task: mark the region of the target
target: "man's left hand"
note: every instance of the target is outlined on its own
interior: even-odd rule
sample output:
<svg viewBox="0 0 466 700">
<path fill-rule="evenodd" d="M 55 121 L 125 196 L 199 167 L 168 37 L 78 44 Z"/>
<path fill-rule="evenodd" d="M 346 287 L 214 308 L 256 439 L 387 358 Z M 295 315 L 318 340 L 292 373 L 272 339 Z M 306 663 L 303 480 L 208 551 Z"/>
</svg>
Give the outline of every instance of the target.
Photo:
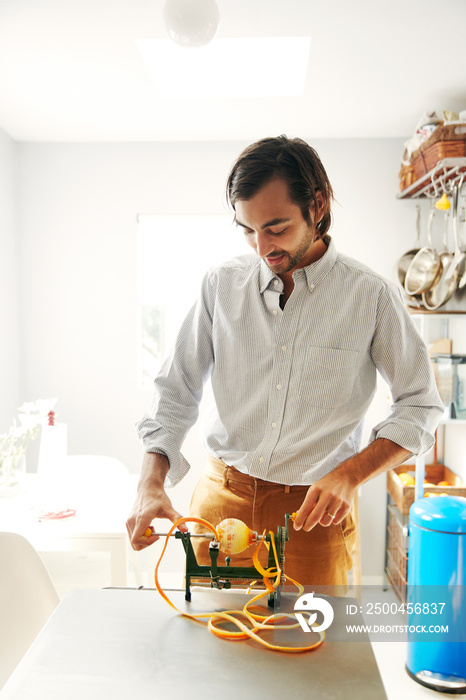
<svg viewBox="0 0 466 700">
<path fill-rule="evenodd" d="M 314 483 L 308 490 L 305 498 L 297 513 L 294 523 L 294 529 L 299 530 L 309 531 L 319 523 L 324 526 L 341 523 L 351 509 L 356 491 L 361 484 L 391 468 L 398 466 L 412 456 L 410 452 L 387 438 L 378 438 L 371 443 L 362 451 L 340 464 L 336 469 Z"/>
<path fill-rule="evenodd" d="M 340 524 L 349 512 L 353 502 L 357 486 L 350 483 L 350 480 L 336 470 L 316 482 L 310 487 L 302 504 L 297 513 L 294 523 L 294 529 L 309 531 L 319 523 L 323 526 L 327 527 L 333 524 Z"/>
</svg>

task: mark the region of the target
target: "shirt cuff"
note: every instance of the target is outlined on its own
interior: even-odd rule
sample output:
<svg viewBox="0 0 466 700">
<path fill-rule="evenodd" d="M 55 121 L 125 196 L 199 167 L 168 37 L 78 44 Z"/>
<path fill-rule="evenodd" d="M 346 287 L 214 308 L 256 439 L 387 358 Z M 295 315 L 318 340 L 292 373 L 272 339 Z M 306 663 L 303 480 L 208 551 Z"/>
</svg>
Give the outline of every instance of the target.
<svg viewBox="0 0 466 700">
<path fill-rule="evenodd" d="M 181 481 L 190 469 L 190 465 L 181 453 L 177 444 L 173 436 L 162 428 L 157 426 L 151 418 L 141 420 L 137 425 L 138 434 L 142 441 L 143 447 L 145 452 L 152 452 L 165 455 L 167 457 L 170 466 L 165 479 L 164 486 L 168 488 L 173 487 Z"/>
<path fill-rule="evenodd" d="M 421 456 L 429 451 L 434 445 L 435 441 L 435 437 L 430 431 L 423 428 L 410 422 L 402 420 L 403 421 L 395 421 L 381 424 L 372 430 L 369 442 L 372 442 L 377 439 L 382 438 L 388 439 L 417 456 Z"/>
</svg>

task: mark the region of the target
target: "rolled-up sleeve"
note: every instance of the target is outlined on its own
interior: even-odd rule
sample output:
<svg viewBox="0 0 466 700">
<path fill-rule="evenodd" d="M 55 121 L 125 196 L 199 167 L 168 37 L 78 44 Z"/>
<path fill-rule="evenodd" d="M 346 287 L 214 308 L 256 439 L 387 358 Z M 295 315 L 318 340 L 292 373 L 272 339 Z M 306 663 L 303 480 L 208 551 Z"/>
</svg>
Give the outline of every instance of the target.
<svg viewBox="0 0 466 700">
<path fill-rule="evenodd" d="M 379 438 L 387 438 L 418 456 L 423 454 L 433 447 L 435 439 L 435 431 L 444 411 L 444 407 L 438 392 L 428 351 L 401 299 L 397 290 L 387 286 L 381 291 L 378 306 L 377 322 L 371 350 L 372 359 L 380 373 L 390 387 L 393 401 L 390 415 L 373 428 L 369 441 Z"/>
<path fill-rule="evenodd" d="M 143 416 L 136 426 L 145 451 L 164 454 L 168 458 L 170 466 L 166 481 L 166 486 L 174 486 L 185 476 L 191 466 L 181 452 L 181 448 L 187 433 L 197 420 L 204 384 L 210 375 L 213 363 L 212 324 L 214 301 L 213 279 L 207 274 L 204 278 L 200 296 L 196 304 L 192 307 L 180 329 L 174 349 L 164 362 L 159 373 L 154 381 L 154 392 L 152 405 L 149 413 Z"/>
</svg>

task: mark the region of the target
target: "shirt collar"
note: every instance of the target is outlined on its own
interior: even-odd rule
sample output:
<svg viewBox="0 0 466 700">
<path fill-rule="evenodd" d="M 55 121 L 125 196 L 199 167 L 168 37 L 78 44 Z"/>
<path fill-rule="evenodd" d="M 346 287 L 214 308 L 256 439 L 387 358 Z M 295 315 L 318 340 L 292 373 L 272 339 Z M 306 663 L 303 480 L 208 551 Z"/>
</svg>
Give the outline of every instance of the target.
<svg viewBox="0 0 466 700">
<path fill-rule="evenodd" d="M 263 294 L 266 289 L 277 279 L 279 279 L 272 271 L 261 257 L 260 262 L 259 277 L 260 293 Z"/>
<path fill-rule="evenodd" d="M 312 289 L 316 287 L 333 267 L 337 258 L 337 251 L 332 238 L 328 234 L 325 238 L 327 245 L 327 250 L 321 258 L 302 269 L 294 272 L 293 277 L 301 274 L 305 274 L 308 286 Z M 268 266 L 262 258 L 260 261 L 260 275 L 259 282 L 261 294 L 278 278 Z"/>
</svg>

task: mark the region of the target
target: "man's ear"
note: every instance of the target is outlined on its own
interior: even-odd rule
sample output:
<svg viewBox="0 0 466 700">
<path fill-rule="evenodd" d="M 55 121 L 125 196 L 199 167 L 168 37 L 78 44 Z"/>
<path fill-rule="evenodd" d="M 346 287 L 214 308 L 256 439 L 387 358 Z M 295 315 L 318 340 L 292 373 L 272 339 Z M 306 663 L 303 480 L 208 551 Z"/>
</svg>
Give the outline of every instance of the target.
<svg viewBox="0 0 466 700">
<path fill-rule="evenodd" d="M 315 215 L 315 207 L 311 205 L 310 211 L 311 215 L 311 219 L 313 220 L 314 225 L 316 225 L 320 222 L 323 217 L 324 213 L 324 199 L 322 194 L 320 190 L 316 190 L 315 197 L 317 205 L 317 212 Z"/>
</svg>

